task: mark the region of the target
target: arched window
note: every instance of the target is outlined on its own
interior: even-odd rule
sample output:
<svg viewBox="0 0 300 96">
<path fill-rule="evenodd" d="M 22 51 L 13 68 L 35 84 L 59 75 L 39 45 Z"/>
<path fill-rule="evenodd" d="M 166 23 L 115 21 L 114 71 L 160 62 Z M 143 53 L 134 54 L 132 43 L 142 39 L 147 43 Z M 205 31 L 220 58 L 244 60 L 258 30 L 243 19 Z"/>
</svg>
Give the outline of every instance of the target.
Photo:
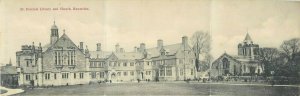
<svg viewBox="0 0 300 96">
<path fill-rule="evenodd" d="M 223 64 L 223 69 L 228 69 L 230 65 L 228 60 L 229 59 L 225 58 L 222 60 Z"/>
</svg>

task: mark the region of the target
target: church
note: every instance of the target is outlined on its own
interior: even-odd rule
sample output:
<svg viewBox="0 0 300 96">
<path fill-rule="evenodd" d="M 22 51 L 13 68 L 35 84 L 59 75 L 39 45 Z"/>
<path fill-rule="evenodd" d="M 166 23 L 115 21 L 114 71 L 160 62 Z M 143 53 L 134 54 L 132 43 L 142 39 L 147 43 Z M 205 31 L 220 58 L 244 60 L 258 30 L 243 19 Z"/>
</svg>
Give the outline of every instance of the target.
<svg viewBox="0 0 300 96">
<path fill-rule="evenodd" d="M 225 52 L 224 54 L 223 54 L 212 63 L 211 70 L 211 76 L 244 76 L 257 75 L 262 73 L 263 72 L 262 67 L 262 65 L 260 64 L 258 56 L 259 52 L 259 46 L 258 44 L 254 44 L 249 34 L 247 33 L 245 38 L 243 42 L 239 43 L 237 47 L 238 51 L 238 54 L 236 55 L 231 55 Z"/>
<path fill-rule="evenodd" d="M 138 47 L 134 47 L 134 52 L 127 52 L 117 44 L 115 46 L 115 51 L 105 51 L 101 49 L 101 43 L 96 43 L 97 50 L 93 51 L 83 47 L 85 45 L 80 41 L 78 46 L 68 37 L 64 29 L 62 34 L 60 37 L 58 28 L 54 22 L 51 28 L 50 40 L 49 44 L 42 45 L 41 43 L 35 46 L 34 42 L 30 45 L 21 45 L 21 51 L 16 51 L 16 58 L 18 78 L 18 85 L 50 86 L 69 85 L 84 84 L 101 81 L 124 82 L 131 82 L 139 80 L 156 81 L 169 81 L 180 80 L 195 79 L 197 75 L 195 67 L 195 57 L 191 48 L 188 43 L 188 36 L 182 36 L 182 42 L 175 44 L 167 45 L 163 45 L 163 40 L 157 40 L 157 46 L 152 48 L 146 48 L 146 43 L 141 43 Z"/>
</svg>

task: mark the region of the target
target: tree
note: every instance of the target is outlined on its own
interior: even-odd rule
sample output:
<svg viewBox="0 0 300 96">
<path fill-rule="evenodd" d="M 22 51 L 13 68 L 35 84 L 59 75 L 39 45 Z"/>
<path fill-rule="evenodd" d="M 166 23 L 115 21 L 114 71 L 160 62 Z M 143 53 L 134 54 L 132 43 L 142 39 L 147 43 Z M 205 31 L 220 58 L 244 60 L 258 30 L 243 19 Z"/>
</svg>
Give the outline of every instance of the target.
<svg viewBox="0 0 300 96">
<path fill-rule="evenodd" d="M 192 49 L 196 58 L 196 68 L 198 72 L 199 70 L 200 58 L 199 59 L 200 55 L 200 54 L 205 53 L 209 53 L 211 48 L 210 47 L 211 41 L 211 37 L 208 32 L 198 31 L 194 33 L 191 39 L 192 47 L 193 45 Z"/>
<path fill-rule="evenodd" d="M 259 51 L 259 59 L 261 63 L 261 67 L 264 68 L 261 70 L 264 70 L 264 74 L 265 76 L 269 76 L 271 75 L 270 73 L 271 71 L 275 71 L 276 66 L 274 66 L 277 58 L 279 57 L 279 51 L 275 48 L 260 48 Z"/>
<path fill-rule="evenodd" d="M 294 38 L 283 42 L 283 44 L 281 44 L 280 48 L 283 50 L 284 54 L 288 60 L 290 62 L 294 61 L 295 57 L 296 57 L 296 53 L 300 52 L 300 38 Z"/>
<path fill-rule="evenodd" d="M 283 56 L 285 57 L 282 57 L 287 59 L 287 62 L 283 62 L 285 63 L 285 65 L 282 69 L 282 70 L 286 70 L 288 71 L 283 71 L 283 74 L 285 74 L 285 76 L 291 76 L 300 77 L 299 74 L 300 76 L 300 64 L 297 62 L 299 58 L 297 57 L 299 57 L 300 49 L 300 38 L 294 38 L 283 42 L 280 47 L 283 51 Z"/>
</svg>

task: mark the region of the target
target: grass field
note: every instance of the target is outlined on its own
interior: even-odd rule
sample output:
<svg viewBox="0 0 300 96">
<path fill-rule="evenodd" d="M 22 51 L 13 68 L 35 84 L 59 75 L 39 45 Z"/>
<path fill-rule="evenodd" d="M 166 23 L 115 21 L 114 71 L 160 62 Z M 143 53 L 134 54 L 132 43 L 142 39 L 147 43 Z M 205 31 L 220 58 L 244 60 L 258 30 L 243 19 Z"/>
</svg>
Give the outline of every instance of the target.
<svg viewBox="0 0 300 96">
<path fill-rule="evenodd" d="M 197 83 L 159 83 L 152 82 L 150 83 L 120 83 L 104 84 L 82 85 L 63 86 L 59 87 L 49 88 L 43 88 L 29 89 L 25 92 L 17 95 L 74 95 L 89 95 L 87 96 L 94 95 L 199 95 L 210 96 L 208 95 L 215 96 L 271 96 L 300 96 L 300 87 L 280 86 L 276 86 L 252 85 L 235 85 L 219 84 Z"/>
</svg>

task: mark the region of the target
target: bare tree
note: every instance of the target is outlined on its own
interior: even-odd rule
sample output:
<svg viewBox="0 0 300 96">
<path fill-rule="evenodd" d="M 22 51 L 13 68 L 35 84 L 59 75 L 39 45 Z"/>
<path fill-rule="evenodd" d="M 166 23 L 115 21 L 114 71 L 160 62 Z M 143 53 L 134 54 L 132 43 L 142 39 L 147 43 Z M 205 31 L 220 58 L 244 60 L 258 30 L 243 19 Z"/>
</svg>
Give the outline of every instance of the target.
<svg viewBox="0 0 300 96">
<path fill-rule="evenodd" d="M 261 66 L 265 72 L 263 72 L 267 75 L 270 75 L 270 71 L 274 71 L 276 66 L 275 65 L 276 59 L 279 58 L 280 52 L 275 48 L 260 48 L 259 51 L 259 57 L 261 62 Z"/>
<path fill-rule="evenodd" d="M 300 38 L 294 38 L 283 42 L 280 47 L 283 51 L 285 56 L 285 57 L 289 60 L 287 61 L 292 63 L 292 60 L 293 62 L 296 56 L 296 54 L 300 52 Z"/>
<path fill-rule="evenodd" d="M 211 37 L 209 33 L 208 32 L 198 31 L 194 33 L 191 39 L 192 47 L 193 45 L 192 49 L 196 58 L 196 67 L 197 71 L 201 71 L 199 69 L 200 60 L 199 56 L 200 58 L 200 54 L 205 53 L 209 53 L 211 48 L 210 49 L 211 41 Z"/>
</svg>

